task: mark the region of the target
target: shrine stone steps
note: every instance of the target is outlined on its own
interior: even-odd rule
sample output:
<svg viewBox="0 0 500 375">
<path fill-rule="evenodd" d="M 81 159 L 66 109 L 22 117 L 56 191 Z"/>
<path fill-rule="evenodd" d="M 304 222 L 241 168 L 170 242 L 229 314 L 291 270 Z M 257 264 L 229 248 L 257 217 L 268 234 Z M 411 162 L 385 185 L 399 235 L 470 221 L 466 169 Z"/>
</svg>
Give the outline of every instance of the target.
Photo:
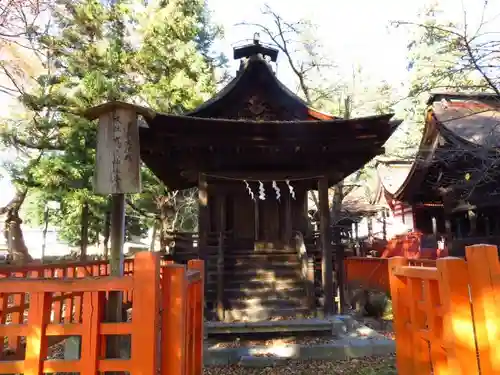
<svg viewBox="0 0 500 375">
<path fill-rule="evenodd" d="M 298 308 L 289 308 L 271 309 L 267 308 L 239 309 L 231 309 L 226 312 L 225 321 L 231 322 L 236 321 L 246 321 L 253 322 L 270 320 L 275 319 L 280 320 L 290 318 L 306 318 L 310 316 L 309 309 L 304 307 Z"/>
<path fill-rule="evenodd" d="M 253 268 L 249 265 L 248 267 L 239 267 L 235 269 L 228 269 L 224 271 L 225 276 L 230 277 L 234 277 L 238 280 L 244 281 L 257 280 L 261 280 L 270 281 L 284 279 L 293 279 L 301 277 L 301 270 L 297 269 L 293 266 L 288 267 L 284 265 L 278 265 L 264 269 L 257 267 Z"/>
<path fill-rule="evenodd" d="M 296 298 L 274 296 L 273 298 L 260 298 L 253 296 L 251 297 L 253 298 L 243 299 L 239 297 L 235 298 L 229 300 L 229 304 L 232 309 L 242 310 L 247 309 L 249 310 L 266 308 L 267 309 L 277 310 L 293 308 L 300 308 L 305 307 L 300 297 L 294 297 Z"/>
<path fill-rule="evenodd" d="M 302 284 L 296 287 L 282 286 L 274 286 L 270 288 L 243 288 L 225 289 L 225 297 L 229 300 L 239 299 L 245 302 L 245 296 L 249 299 L 257 298 L 262 299 L 275 299 L 279 297 L 292 298 L 302 298 L 304 294 Z"/>
<path fill-rule="evenodd" d="M 229 253 L 224 255 L 225 264 L 236 263 L 240 263 L 243 261 L 248 261 L 252 260 L 256 262 L 267 262 L 271 261 L 278 262 L 294 262 L 298 261 L 297 253 L 286 253 Z"/>
<path fill-rule="evenodd" d="M 272 259 L 266 260 L 245 259 L 241 259 L 236 262 L 230 262 L 228 261 L 224 263 L 225 270 L 229 270 L 233 269 L 236 271 L 244 271 L 248 269 L 260 271 L 265 272 L 269 272 L 277 270 L 280 272 L 286 270 L 296 270 L 301 268 L 301 264 L 297 258 L 293 261 L 285 261 Z"/>
<path fill-rule="evenodd" d="M 258 292 L 258 291 L 266 288 L 269 289 L 286 290 L 291 289 L 303 288 L 303 281 L 295 278 L 286 278 L 270 280 L 262 279 L 253 279 L 243 281 L 238 279 L 228 279 L 226 278 L 224 286 L 225 286 L 225 290 L 233 290 L 237 289 L 248 292 Z"/>
<path fill-rule="evenodd" d="M 275 256 L 273 255 L 293 255 L 297 256 L 297 252 L 295 249 L 285 248 L 278 248 L 274 249 L 264 248 L 248 249 L 236 248 L 228 251 L 226 256 L 237 256 L 246 255 L 250 256 L 267 255 Z"/>
<path fill-rule="evenodd" d="M 287 249 L 254 248 L 256 249 L 241 249 L 229 252 L 232 256 L 225 259 L 224 266 L 224 295 L 226 310 L 225 317 L 226 321 L 238 320 L 255 321 L 277 318 L 287 318 L 308 312 L 306 305 L 306 290 L 302 276 L 301 264 L 295 251 Z"/>
</svg>

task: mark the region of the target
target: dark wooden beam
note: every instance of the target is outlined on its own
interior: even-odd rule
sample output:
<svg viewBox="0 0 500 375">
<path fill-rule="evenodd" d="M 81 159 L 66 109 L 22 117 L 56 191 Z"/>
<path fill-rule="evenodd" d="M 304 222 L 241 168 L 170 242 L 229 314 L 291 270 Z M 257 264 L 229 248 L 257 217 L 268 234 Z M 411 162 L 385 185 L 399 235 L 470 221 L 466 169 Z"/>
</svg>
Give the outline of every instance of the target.
<svg viewBox="0 0 500 375">
<path fill-rule="evenodd" d="M 379 137 L 376 135 L 363 136 L 362 138 L 350 137 L 308 137 L 306 136 L 298 138 L 282 137 L 273 139 L 261 137 L 202 137 L 194 135 L 189 137 L 185 136 L 169 137 L 159 136 L 149 141 L 143 140 L 140 147 L 161 150 L 166 148 L 164 147 L 179 148 L 191 147 L 196 148 L 203 147 L 215 149 L 220 147 L 235 148 L 239 148 L 240 152 L 245 149 L 254 148 L 273 150 L 280 152 L 288 152 L 288 148 L 294 152 L 298 152 L 308 148 L 313 152 L 324 151 L 329 149 L 339 152 L 352 150 L 352 148 L 358 149 L 382 147 L 386 140 L 386 137 Z"/>
<path fill-rule="evenodd" d="M 330 218 L 328 192 L 328 180 L 323 177 L 318 180 L 320 223 L 320 234 L 322 250 L 322 275 L 323 305 L 325 315 L 331 315 L 334 311 L 334 299 L 333 276 L 332 248 L 331 244 L 330 227 Z"/>
<path fill-rule="evenodd" d="M 282 194 L 283 196 L 282 201 L 283 199 L 285 205 L 284 216 L 285 226 L 284 231 L 285 239 L 284 237 L 285 243 L 289 245 L 292 237 L 292 219 L 291 196 L 288 194 Z"/>
<path fill-rule="evenodd" d="M 110 234 L 111 240 L 110 263 L 110 274 L 113 276 L 123 276 L 123 268 L 124 260 L 123 247 L 125 239 L 125 194 L 112 194 L 111 223 L 111 227 Z"/>
<path fill-rule="evenodd" d="M 255 198 L 254 203 L 254 233 L 255 241 L 260 241 L 260 200 Z"/>
<path fill-rule="evenodd" d="M 285 134 L 296 135 L 320 133 L 357 133 L 366 131 L 383 130 L 390 131 L 393 127 L 390 121 L 394 114 L 381 115 L 347 120 L 345 119 L 309 121 L 258 121 L 238 120 L 216 119 L 204 119 L 185 116 L 177 116 L 158 114 L 149 125 L 150 131 L 179 134 L 201 134 L 212 135 L 216 132 L 229 135 L 242 134 L 262 135 L 267 134 L 279 136 Z"/>
<path fill-rule="evenodd" d="M 198 173 L 198 189 L 199 218 L 198 222 L 199 242 L 198 246 L 201 252 L 207 244 L 207 235 L 209 223 L 208 200 L 208 196 L 206 176 L 202 173 Z"/>
<path fill-rule="evenodd" d="M 219 179 L 224 180 L 224 178 L 241 180 L 245 179 L 250 180 L 274 180 L 297 179 L 316 179 L 327 174 L 325 170 L 297 171 L 286 170 L 280 171 L 262 171 L 257 170 L 251 171 L 215 171 L 205 172 L 208 179 Z M 185 176 L 191 175 L 192 176 L 195 171 L 186 171 L 181 174 Z M 331 175 L 335 175 L 335 173 L 331 173 Z"/>
<path fill-rule="evenodd" d="M 225 234 L 224 233 L 226 229 L 226 195 L 218 191 L 217 198 L 219 209 L 219 237 L 218 246 L 217 269 L 217 314 L 220 321 L 225 321 L 225 310 L 224 287 L 224 260 L 225 256 L 224 252 L 225 248 L 224 239 Z"/>
</svg>

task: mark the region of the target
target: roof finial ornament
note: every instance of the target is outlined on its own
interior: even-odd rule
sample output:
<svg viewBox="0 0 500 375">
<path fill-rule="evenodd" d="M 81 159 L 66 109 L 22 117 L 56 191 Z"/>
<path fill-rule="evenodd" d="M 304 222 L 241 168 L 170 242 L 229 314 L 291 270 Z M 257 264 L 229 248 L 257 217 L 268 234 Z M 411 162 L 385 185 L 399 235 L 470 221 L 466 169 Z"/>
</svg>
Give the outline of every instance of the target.
<svg viewBox="0 0 500 375">
<path fill-rule="evenodd" d="M 255 32 L 253 38 L 253 43 L 257 45 L 260 44 L 260 34 L 257 32 Z"/>
<path fill-rule="evenodd" d="M 234 53 L 234 59 L 250 58 L 254 56 L 260 55 L 265 58 L 268 57 L 272 62 L 276 62 L 278 53 L 277 49 L 261 44 L 260 39 L 260 32 L 255 32 L 253 36 L 253 43 L 249 44 L 243 46 L 235 47 L 233 51 Z"/>
</svg>

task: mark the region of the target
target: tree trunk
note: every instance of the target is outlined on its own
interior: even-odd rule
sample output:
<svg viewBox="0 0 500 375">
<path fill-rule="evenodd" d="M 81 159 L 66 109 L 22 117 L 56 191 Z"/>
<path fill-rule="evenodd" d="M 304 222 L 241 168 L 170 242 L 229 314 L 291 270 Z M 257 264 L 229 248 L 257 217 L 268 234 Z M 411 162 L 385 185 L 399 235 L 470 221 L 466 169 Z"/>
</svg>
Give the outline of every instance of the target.
<svg viewBox="0 0 500 375">
<path fill-rule="evenodd" d="M 19 215 L 20 209 L 27 195 L 28 189 L 24 189 L 22 190 L 17 190 L 14 198 L 5 206 L 0 209 L 0 215 L 6 215 L 4 231 L 4 235 L 7 241 L 9 254 L 12 256 L 13 263 L 22 265 L 30 262 L 33 260 L 29 253 L 28 249 L 25 243 L 21 227 L 22 221 Z"/>
<path fill-rule="evenodd" d="M 18 211 L 14 209 L 12 209 L 7 213 L 7 217 L 5 221 L 5 225 L 4 234 L 8 244 L 8 250 L 12 258 L 13 264 L 23 265 L 32 261 L 33 260 L 29 253 L 28 249 L 25 243 L 21 227 L 22 221 L 19 216 Z"/>
<path fill-rule="evenodd" d="M 340 312 L 344 313 L 346 305 L 345 297 L 344 268 L 344 250 L 341 235 L 341 215 L 343 196 L 343 180 L 334 187 L 334 193 L 332 199 L 331 219 L 333 228 L 333 239 L 335 250 L 335 272 L 336 278 L 335 282 L 338 292 L 339 298 Z"/>
<path fill-rule="evenodd" d="M 157 234 L 158 222 L 156 219 L 153 224 L 152 232 L 152 236 L 150 246 L 150 251 L 154 251 L 155 249 L 156 238 Z"/>
<path fill-rule="evenodd" d="M 85 201 L 82 206 L 81 213 L 81 230 L 80 253 L 80 260 L 85 261 L 87 257 L 88 237 L 89 215 L 89 207 L 88 202 Z"/>
<path fill-rule="evenodd" d="M 165 195 L 157 199 L 157 206 L 159 214 L 160 245 L 160 252 L 166 252 L 170 241 L 170 237 L 167 233 L 172 229 L 170 224 L 175 213 L 175 211 L 169 196 Z"/>
</svg>

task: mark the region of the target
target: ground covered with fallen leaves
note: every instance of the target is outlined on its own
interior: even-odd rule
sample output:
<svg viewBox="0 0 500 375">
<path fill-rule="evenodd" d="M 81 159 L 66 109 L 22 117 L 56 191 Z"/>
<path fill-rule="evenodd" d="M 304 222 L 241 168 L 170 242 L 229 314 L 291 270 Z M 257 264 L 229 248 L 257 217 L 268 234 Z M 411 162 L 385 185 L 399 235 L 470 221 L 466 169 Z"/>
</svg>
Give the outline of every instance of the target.
<svg viewBox="0 0 500 375">
<path fill-rule="evenodd" d="M 208 367 L 204 369 L 203 375 L 228 375 L 232 374 L 237 375 L 396 375 L 395 359 L 393 355 L 388 357 L 381 357 L 354 359 L 346 361 L 291 361 L 285 365 L 268 368 L 245 368 L 237 365 L 214 367 Z"/>
</svg>

